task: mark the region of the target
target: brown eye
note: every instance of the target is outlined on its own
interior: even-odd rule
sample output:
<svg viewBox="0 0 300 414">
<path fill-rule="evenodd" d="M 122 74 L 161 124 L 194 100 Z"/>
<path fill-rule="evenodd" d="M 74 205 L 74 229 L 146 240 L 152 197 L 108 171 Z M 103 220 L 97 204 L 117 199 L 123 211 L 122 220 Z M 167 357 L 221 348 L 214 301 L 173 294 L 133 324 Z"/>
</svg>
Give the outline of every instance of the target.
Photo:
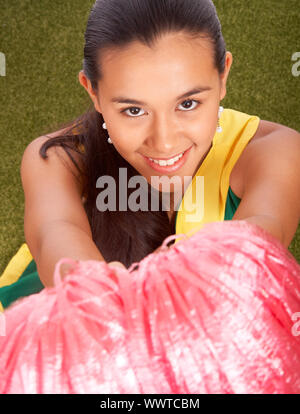
<svg viewBox="0 0 300 414">
<path fill-rule="evenodd" d="M 128 107 L 130 108 L 126 108 L 120 112 L 123 113 L 127 113 L 129 117 L 138 117 L 139 115 L 139 113 L 141 109 L 137 107 Z"/>
<path fill-rule="evenodd" d="M 129 110 L 132 115 L 138 115 L 138 114 L 140 110 L 139 108 L 130 108 Z"/>
<path fill-rule="evenodd" d="M 193 111 L 194 108 L 195 110 L 195 107 L 193 107 L 192 106 L 191 103 L 196 102 L 198 104 L 200 104 L 200 102 L 196 100 L 186 100 L 180 105 L 184 105 L 185 109 L 187 110 L 191 110 L 191 107 Z M 188 103 L 188 105 L 185 104 Z M 197 107 L 199 105 L 195 106 Z"/>
</svg>

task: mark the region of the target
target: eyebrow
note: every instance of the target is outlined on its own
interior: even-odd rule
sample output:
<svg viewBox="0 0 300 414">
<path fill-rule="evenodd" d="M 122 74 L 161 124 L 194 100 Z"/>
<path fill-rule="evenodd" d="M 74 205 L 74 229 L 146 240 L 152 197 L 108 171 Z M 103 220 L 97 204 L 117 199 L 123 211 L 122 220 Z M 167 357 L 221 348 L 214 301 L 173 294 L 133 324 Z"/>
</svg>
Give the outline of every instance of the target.
<svg viewBox="0 0 300 414">
<path fill-rule="evenodd" d="M 207 91 L 211 90 L 212 88 L 208 86 L 204 86 L 206 87 L 198 87 L 191 89 L 193 90 L 188 91 L 181 95 L 176 98 L 176 100 L 183 99 L 189 96 Z M 135 100 L 120 96 L 119 96 L 111 99 L 111 102 L 118 103 L 134 104 L 139 105 L 147 105 L 146 103 L 141 101 Z"/>
</svg>

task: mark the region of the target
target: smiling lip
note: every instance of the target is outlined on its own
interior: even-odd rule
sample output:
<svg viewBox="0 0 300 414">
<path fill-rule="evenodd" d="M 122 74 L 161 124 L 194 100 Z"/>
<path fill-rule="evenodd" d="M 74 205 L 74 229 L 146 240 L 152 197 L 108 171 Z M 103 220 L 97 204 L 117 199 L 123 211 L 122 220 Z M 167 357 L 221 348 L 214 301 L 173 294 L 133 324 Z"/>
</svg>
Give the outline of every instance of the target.
<svg viewBox="0 0 300 414">
<path fill-rule="evenodd" d="M 181 154 L 183 154 L 191 148 L 193 147 L 191 147 L 183 151 L 179 152 L 171 157 L 166 158 L 162 158 L 161 156 L 161 158 L 149 157 L 147 155 L 143 155 L 143 157 L 148 158 L 152 158 L 153 160 L 160 161 L 158 160 L 166 161 L 171 160 L 171 159 L 176 157 Z"/>
<path fill-rule="evenodd" d="M 171 157 L 165 158 L 161 157 L 163 158 L 158 158 L 145 156 L 143 157 L 150 158 L 156 160 L 166 160 L 166 161 L 171 159 L 175 158 L 175 157 L 180 155 L 187 151 L 186 149 L 185 151 L 183 151 Z"/>
<path fill-rule="evenodd" d="M 177 155 L 183 154 L 183 156 L 177 161 L 172 165 L 166 166 L 162 166 L 152 161 L 147 157 L 143 155 L 143 157 L 146 161 L 148 165 L 152 167 L 155 171 L 163 173 L 171 173 L 180 169 L 186 161 L 187 158 L 192 146 L 190 148 L 186 150 L 182 153 L 180 153 Z M 157 159 L 160 160 L 169 160 L 170 158 L 165 159 L 161 158 Z"/>
</svg>

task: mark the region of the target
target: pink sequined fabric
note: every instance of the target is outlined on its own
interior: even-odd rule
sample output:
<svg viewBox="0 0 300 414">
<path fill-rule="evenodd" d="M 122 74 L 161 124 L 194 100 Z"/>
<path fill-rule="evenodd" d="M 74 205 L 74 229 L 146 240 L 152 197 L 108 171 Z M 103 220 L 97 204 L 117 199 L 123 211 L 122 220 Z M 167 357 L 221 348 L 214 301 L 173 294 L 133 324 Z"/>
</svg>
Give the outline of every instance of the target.
<svg viewBox="0 0 300 414">
<path fill-rule="evenodd" d="M 0 393 L 95 393 L 99 394 L 144 393 L 154 394 L 223 393 L 300 393 L 300 323 L 297 324 L 297 312 L 300 320 L 300 267 L 294 258 L 278 241 L 257 226 L 243 221 L 225 221 L 206 225 L 202 230 L 168 248 L 167 244 L 174 235 L 165 240 L 162 251 L 148 256 L 128 270 L 108 267 L 104 262 L 82 261 L 61 281 L 58 267 L 71 259 L 62 259 L 57 263 L 55 271 L 55 287 L 45 289 L 39 293 L 20 300 L 6 310 L 6 337 L 0 337 Z"/>
</svg>

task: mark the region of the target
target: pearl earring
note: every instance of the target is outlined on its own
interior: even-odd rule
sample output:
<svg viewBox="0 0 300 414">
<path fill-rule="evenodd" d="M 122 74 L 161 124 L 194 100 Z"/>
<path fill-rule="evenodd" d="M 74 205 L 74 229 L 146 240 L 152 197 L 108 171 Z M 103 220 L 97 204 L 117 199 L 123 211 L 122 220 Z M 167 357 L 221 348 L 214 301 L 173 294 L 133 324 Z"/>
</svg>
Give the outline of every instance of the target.
<svg viewBox="0 0 300 414">
<path fill-rule="evenodd" d="M 103 128 L 103 129 L 107 130 L 106 123 L 104 122 L 102 126 Z M 108 137 L 107 142 L 110 144 L 112 144 L 112 141 L 110 137 Z"/>
<path fill-rule="evenodd" d="M 220 105 L 218 115 L 218 119 L 217 132 L 221 133 L 223 130 L 221 126 L 220 125 L 220 118 L 221 114 L 224 110 L 225 109 L 221 106 Z"/>
</svg>

